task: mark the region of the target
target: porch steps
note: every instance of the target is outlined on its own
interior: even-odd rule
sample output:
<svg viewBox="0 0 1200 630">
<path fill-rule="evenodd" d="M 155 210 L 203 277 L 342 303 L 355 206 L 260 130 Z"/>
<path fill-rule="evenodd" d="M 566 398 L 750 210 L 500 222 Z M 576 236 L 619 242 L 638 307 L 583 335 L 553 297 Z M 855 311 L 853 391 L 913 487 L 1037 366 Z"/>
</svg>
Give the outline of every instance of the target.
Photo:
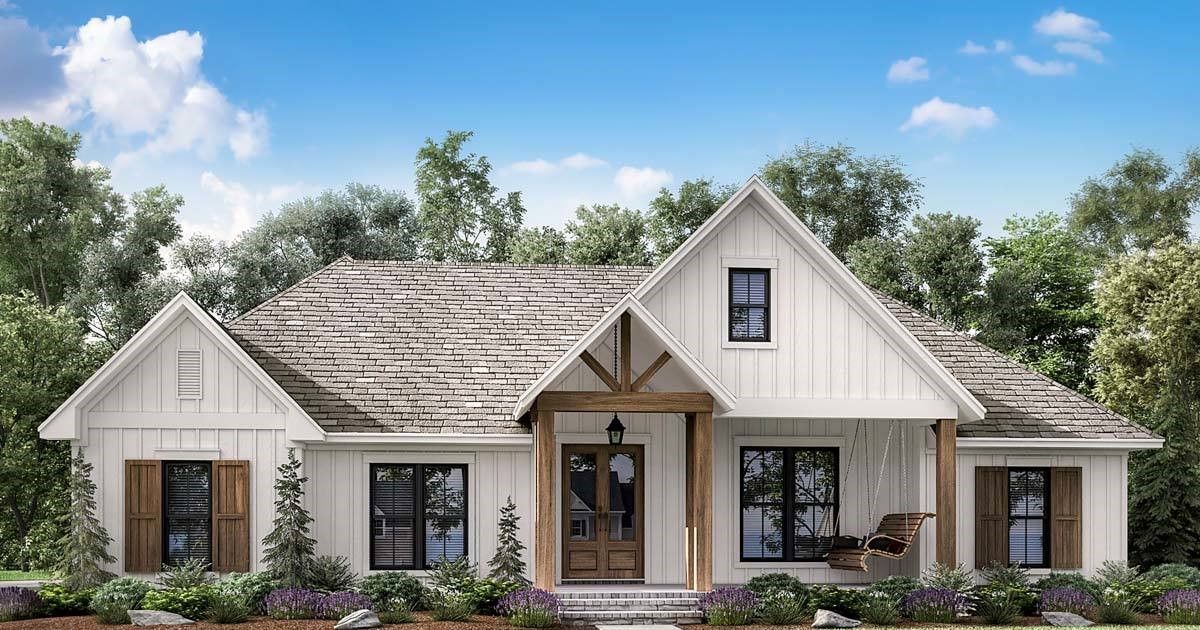
<svg viewBox="0 0 1200 630">
<path fill-rule="evenodd" d="M 613 590 L 609 591 L 567 591 L 559 593 L 562 606 L 560 616 L 563 623 L 570 625 L 677 625 L 696 624 L 702 622 L 703 616 L 699 608 L 699 594 L 694 591 L 655 591 Z"/>
</svg>

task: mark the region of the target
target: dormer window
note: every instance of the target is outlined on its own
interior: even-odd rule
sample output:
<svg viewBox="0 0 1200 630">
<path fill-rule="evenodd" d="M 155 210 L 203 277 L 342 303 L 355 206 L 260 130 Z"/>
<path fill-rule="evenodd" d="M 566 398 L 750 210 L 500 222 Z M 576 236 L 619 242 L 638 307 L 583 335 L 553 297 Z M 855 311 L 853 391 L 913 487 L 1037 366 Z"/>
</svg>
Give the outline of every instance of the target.
<svg viewBox="0 0 1200 630">
<path fill-rule="evenodd" d="M 729 342 L 770 342 L 770 269 L 730 268 L 729 273 Z"/>
</svg>

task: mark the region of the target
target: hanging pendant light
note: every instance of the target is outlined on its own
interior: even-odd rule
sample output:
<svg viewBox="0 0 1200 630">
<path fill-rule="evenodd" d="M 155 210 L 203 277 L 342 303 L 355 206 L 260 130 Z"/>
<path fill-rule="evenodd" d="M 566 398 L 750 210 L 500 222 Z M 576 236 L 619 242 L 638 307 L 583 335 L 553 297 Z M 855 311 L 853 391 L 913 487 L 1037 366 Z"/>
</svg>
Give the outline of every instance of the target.
<svg viewBox="0 0 1200 630">
<path fill-rule="evenodd" d="M 610 445 L 622 445 L 625 427 L 621 422 L 615 410 L 612 419 L 605 430 L 607 434 Z M 618 335 L 619 319 L 618 323 L 614 323 L 613 360 L 613 375 L 615 381 L 620 382 L 618 374 Z"/>
</svg>

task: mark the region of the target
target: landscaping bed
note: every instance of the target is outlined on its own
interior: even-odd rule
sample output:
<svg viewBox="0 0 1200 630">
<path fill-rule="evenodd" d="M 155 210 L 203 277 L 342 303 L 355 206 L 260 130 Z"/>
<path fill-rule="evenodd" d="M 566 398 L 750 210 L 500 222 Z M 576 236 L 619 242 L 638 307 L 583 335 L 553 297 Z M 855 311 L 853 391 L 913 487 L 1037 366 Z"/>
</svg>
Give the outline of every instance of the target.
<svg viewBox="0 0 1200 630">
<path fill-rule="evenodd" d="M 330 630 L 335 622 L 327 620 L 277 620 L 265 617 L 255 617 L 248 621 L 233 625 L 226 625 L 202 622 L 179 627 L 197 630 L 229 630 L 233 628 L 240 630 Z M 81 616 L 58 617 L 0 623 L 0 629 L 10 630 L 110 630 L 117 628 L 133 628 L 133 626 L 117 626 L 100 624 L 95 616 Z M 414 623 L 385 625 L 389 628 L 405 628 L 409 630 L 503 630 L 513 630 L 503 618 L 490 616 L 475 616 L 468 622 L 440 622 L 431 620 L 427 614 L 417 613 Z"/>
</svg>

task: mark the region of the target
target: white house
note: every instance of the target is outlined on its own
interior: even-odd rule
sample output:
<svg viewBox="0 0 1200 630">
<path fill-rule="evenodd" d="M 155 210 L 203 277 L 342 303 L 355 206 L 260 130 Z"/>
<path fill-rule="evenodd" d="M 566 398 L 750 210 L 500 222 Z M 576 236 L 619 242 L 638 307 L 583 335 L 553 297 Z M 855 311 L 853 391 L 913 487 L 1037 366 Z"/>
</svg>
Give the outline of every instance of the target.
<svg viewBox="0 0 1200 630">
<path fill-rule="evenodd" d="M 274 473 L 291 448 L 301 457 L 319 553 L 348 556 L 357 571 L 423 570 L 439 559 L 463 554 L 485 563 L 494 553 L 498 510 L 510 496 L 519 508 L 533 579 L 542 587 L 611 580 L 704 589 L 782 570 L 809 582 L 862 583 L 893 574 L 914 574 L 936 560 L 980 567 L 991 561 L 1020 562 L 1031 568 L 1093 570 L 1105 560 L 1126 558 L 1127 461 L 1130 451 L 1162 446 L 1156 435 L 1080 395 L 862 285 L 755 177 L 657 269 L 339 260 L 224 326 L 181 293 L 40 427 L 41 436 L 83 446 L 96 471 L 100 517 L 115 540 L 116 572 L 150 573 L 166 562 L 201 557 L 221 571 L 259 569 L 262 538 L 272 527 Z M 618 446 L 605 433 L 615 413 L 625 430 Z M 893 535 L 860 548 L 855 540 L 877 530 Z"/>
</svg>

